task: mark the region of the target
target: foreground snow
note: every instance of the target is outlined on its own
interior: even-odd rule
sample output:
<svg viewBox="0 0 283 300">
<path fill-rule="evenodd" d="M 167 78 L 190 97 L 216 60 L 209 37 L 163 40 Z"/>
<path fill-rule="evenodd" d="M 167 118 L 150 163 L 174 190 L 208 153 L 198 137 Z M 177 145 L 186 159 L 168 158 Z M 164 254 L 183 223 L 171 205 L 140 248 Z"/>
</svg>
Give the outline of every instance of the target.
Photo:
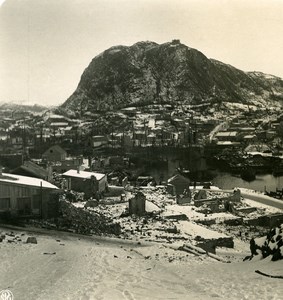
<svg viewBox="0 0 283 300">
<path fill-rule="evenodd" d="M 12 243 L 0 243 L 1 258 L 0 263 L 0 289 L 9 289 L 14 293 L 15 299 L 130 299 L 211 299 L 215 298 L 226 299 L 282 299 L 283 288 L 282 279 L 273 279 L 262 276 L 254 272 L 257 270 L 274 275 L 282 275 L 283 261 L 272 262 L 268 259 L 260 261 L 240 262 L 247 253 L 241 253 L 238 258 L 239 262 L 235 262 L 228 264 L 218 262 L 206 256 L 194 256 L 188 253 L 174 250 L 157 243 L 140 243 L 113 239 L 85 237 L 57 232 L 50 233 L 42 231 L 42 234 L 34 233 L 38 240 L 38 244 L 26 244 L 22 242 Z M 225 256 L 232 254 L 234 250 L 225 249 Z M 21 237 L 24 241 L 27 237 L 27 233 Z M 7 229 L 0 229 L 0 231 L 7 231 Z M 22 232 L 16 232 L 18 236 Z"/>
</svg>

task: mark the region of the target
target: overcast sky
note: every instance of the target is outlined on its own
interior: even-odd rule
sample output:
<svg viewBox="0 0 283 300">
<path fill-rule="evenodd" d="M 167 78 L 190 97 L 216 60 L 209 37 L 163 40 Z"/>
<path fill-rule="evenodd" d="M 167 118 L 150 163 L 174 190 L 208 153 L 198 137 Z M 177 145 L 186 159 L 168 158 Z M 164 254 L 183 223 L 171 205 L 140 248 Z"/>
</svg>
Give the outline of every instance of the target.
<svg viewBox="0 0 283 300">
<path fill-rule="evenodd" d="M 0 10 L 0 101 L 21 101 L 48 105 L 56 105 L 65 101 L 76 89 L 83 71 L 94 57 L 109 47 L 116 45 L 132 45 L 138 41 L 147 40 L 163 43 L 175 39 L 180 39 L 182 43 L 199 50 L 210 58 L 214 58 L 246 71 L 259 71 L 283 77 L 283 0 L 11 0 L 1 1 L 2 3 Z"/>
</svg>

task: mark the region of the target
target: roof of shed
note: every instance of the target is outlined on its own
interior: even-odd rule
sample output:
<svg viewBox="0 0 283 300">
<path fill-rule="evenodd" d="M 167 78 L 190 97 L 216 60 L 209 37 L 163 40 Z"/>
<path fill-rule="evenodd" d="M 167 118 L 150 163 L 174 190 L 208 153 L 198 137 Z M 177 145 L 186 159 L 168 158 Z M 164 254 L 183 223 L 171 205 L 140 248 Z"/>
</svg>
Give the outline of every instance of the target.
<svg viewBox="0 0 283 300">
<path fill-rule="evenodd" d="M 74 177 L 78 178 L 89 179 L 93 176 L 98 180 L 100 180 L 105 176 L 106 176 L 105 174 L 92 172 L 85 171 L 81 171 L 77 172 L 79 171 L 72 169 L 62 174 L 65 176 Z"/>
</svg>

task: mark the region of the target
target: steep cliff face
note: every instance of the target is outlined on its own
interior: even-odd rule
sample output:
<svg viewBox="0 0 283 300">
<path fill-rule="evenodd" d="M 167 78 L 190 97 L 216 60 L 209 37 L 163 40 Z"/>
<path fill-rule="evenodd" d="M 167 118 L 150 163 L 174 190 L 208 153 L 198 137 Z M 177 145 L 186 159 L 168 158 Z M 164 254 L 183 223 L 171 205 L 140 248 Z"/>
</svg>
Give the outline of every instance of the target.
<svg viewBox="0 0 283 300">
<path fill-rule="evenodd" d="M 69 109 L 81 109 L 90 111 L 116 109 L 131 105 L 161 102 L 171 103 L 180 102 L 187 104 L 198 104 L 210 101 L 212 103 L 224 101 L 251 103 L 256 100 L 263 101 L 273 98 L 283 98 L 283 79 L 257 72 L 244 72 L 231 66 L 212 59 L 208 59 L 204 54 L 181 43 L 177 40 L 168 43 L 160 44 L 152 42 L 139 42 L 129 47 L 123 46 L 112 47 L 93 59 L 82 75 L 77 89 L 61 107 Z"/>
</svg>

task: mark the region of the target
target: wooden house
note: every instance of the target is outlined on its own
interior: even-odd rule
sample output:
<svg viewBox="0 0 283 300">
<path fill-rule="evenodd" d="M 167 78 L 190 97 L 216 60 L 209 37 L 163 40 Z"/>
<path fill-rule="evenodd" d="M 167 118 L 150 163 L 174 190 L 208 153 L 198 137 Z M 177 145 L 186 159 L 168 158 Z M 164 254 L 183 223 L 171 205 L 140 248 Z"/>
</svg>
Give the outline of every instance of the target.
<svg viewBox="0 0 283 300">
<path fill-rule="evenodd" d="M 105 136 L 93 136 L 92 139 L 92 145 L 94 148 L 98 148 L 104 146 L 106 146 L 109 142 L 107 137 Z"/>
<path fill-rule="evenodd" d="M 65 160 L 67 156 L 67 152 L 62 148 L 58 145 L 53 145 L 55 146 L 52 146 L 43 153 L 42 158 L 47 161 L 63 161 Z"/>
<path fill-rule="evenodd" d="M 23 176 L 5 173 L 0 172 L 0 215 L 6 215 L 17 217 L 33 217 L 52 218 L 58 216 L 59 202 L 59 194 L 60 190 L 55 186 L 48 182 L 37 178 Z"/>
</svg>

